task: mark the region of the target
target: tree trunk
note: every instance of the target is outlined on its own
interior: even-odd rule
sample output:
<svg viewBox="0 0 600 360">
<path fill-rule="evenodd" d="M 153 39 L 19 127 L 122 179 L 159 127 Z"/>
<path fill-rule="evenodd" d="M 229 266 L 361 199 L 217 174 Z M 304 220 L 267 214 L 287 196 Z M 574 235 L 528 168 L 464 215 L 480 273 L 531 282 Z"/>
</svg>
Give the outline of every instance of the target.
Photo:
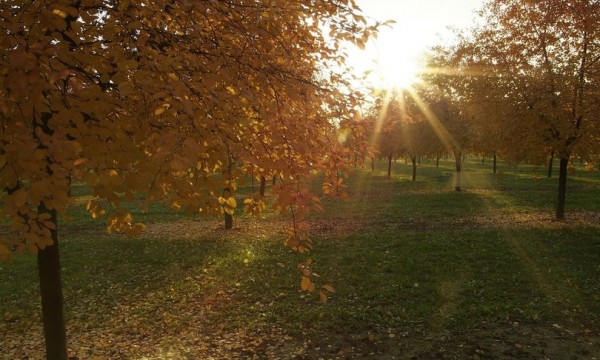
<svg viewBox="0 0 600 360">
<path fill-rule="evenodd" d="M 559 178 L 558 199 L 556 211 L 556 220 L 564 220 L 565 210 L 566 190 L 567 174 L 569 155 L 560 158 Z"/>
<path fill-rule="evenodd" d="M 224 215 L 224 222 L 225 222 L 224 226 L 226 230 L 232 229 L 233 225 L 233 217 L 232 215 L 225 212 Z"/>
<path fill-rule="evenodd" d="M 263 197 L 265 196 L 266 184 L 266 180 L 265 176 L 261 176 L 260 181 L 260 189 L 259 193 L 261 197 Z"/>
<path fill-rule="evenodd" d="M 63 299 L 61 279 L 61 270 L 57 229 L 51 229 L 52 245 L 38 251 L 37 258 L 42 307 L 42 313 L 47 360 L 67 360 L 66 332 L 63 311 Z M 39 213 L 48 213 L 51 217 L 48 221 L 57 226 L 57 217 L 56 210 L 48 210 L 42 204 L 39 209 Z"/>
<path fill-rule="evenodd" d="M 436 168 L 439 168 L 439 164 L 440 156 L 438 155 L 436 155 Z"/>
<path fill-rule="evenodd" d="M 461 179 L 462 159 L 462 151 L 461 153 L 460 151 L 455 153 L 456 172 L 455 191 L 461 191 Z"/>
<path fill-rule="evenodd" d="M 480 163 L 485 164 L 485 155 L 482 155 L 482 162 Z"/>
<path fill-rule="evenodd" d="M 372 156 L 371 161 L 371 171 L 374 171 L 375 169 L 374 163 L 374 159 Z"/>
<path fill-rule="evenodd" d="M 228 230 L 233 228 L 233 215 L 228 213 L 227 210 L 228 205 L 224 203 L 223 208 L 224 212 L 224 228 Z M 230 188 L 225 188 L 223 191 L 223 197 L 226 201 L 227 200 L 233 195 Z"/>
<path fill-rule="evenodd" d="M 412 166 L 412 180 L 413 182 L 416 181 L 416 177 L 417 163 L 416 164 L 417 159 L 416 156 L 411 156 Z"/>
<path fill-rule="evenodd" d="M 553 164 L 554 156 L 554 151 L 552 151 L 550 155 L 550 160 L 549 158 L 548 166 L 547 177 L 550 178 L 552 177 Z"/>
<path fill-rule="evenodd" d="M 497 172 L 497 155 L 495 151 L 493 154 L 493 173 L 496 174 Z"/>
<path fill-rule="evenodd" d="M 277 175 L 274 175 L 272 179 L 272 185 L 275 186 L 277 181 Z"/>
<path fill-rule="evenodd" d="M 388 174 L 387 172 L 388 177 L 391 177 L 392 158 L 392 157 L 391 153 L 388 157 Z"/>
</svg>

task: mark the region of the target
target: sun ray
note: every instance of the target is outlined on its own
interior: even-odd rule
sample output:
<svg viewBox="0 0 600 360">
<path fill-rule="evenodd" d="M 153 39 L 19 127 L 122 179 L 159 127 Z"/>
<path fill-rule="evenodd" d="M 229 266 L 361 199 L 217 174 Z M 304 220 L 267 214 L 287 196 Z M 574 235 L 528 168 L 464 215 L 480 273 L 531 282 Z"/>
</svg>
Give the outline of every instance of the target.
<svg viewBox="0 0 600 360">
<path fill-rule="evenodd" d="M 434 131 L 444 146 L 450 153 L 454 153 L 453 149 L 457 148 L 457 142 L 439 119 L 438 117 L 418 94 L 417 92 L 411 89 L 408 89 L 417 106 L 431 126 Z"/>
</svg>

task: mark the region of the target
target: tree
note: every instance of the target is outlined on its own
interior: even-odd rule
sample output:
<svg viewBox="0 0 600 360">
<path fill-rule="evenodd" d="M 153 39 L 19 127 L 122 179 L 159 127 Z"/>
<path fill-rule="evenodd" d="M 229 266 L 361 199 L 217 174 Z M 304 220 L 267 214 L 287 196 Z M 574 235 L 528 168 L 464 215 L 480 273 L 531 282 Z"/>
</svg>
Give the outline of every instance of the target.
<svg viewBox="0 0 600 360">
<path fill-rule="evenodd" d="M 595 105 L 597 101 L 594 94 L 599 85 L 600 37 L 600 3 L 588 0 L 553 1 L 549 0 L 532 1 L 492 0 L 487 3 L 482 13 L 486 25 L 474 31 L 474 39 L 478 46 L 478 56 L 497 71 L 499 83 L 510 84 L 511 88 L 502 98 L 523 109 L 523 115 L 533 119 L 524 123 L 530 125 L 518 132 L 532 131 L 541 135 L 546 147 L 551 149 L 560 159 L 558 195 L 556 219 L 564 219 L 568 162 L 575 153 L 588 153 L 599 145 L 591 139 L 597 138 L 597 124 L 599 120 Z"/>
<path fill-rule="evenodd" d="M 278 184 L 276 206 L 294 211 L 295 221 L 286 244 L 297 251 L 306 251 L 311 247 L 299 221 L 308 210 L 319 207 L 318 199 L 302 186 L 302 178 L 314 171 L 325 171 L 328 194 L 342 194 L 340 178 L 349 165 L 349 152 L 338 139 L 339 131 L 351 133 L 357 126 L 354 120 L 355 95 L 341 90 L 347 88 L 342 42 L 364 45 L 377 26 L 367 24 L 352 0 L 311 2 L 220 0 L 135 2 L 111 0 L 67 0 L 50 2 L 3 1 L 0 5 L 0 60 L 2 75 L 0 79 L 0 176 L 2 215 L 11 221 L 11 232 L 0 239 L 0 260 L 8 261 L 14 253 L 28 251 L 38 258 L 47 359 L 66 359 L 66 338 L 63 318 L 57 217 L 72 203 L 69 190 L 71 179 L 81 179 L 92 189 L 94 198 L 86 206 L 92 217 L 107 216 L 107 231 L 135 235 L 144 230 L 122 206 L 125 201 L 137 201 L 142 208 L 153 202 L 161 202 L 175 209 L 209 214 L 224 211 L 218 197 L 226 188 L 235 191 L 237 179 L 252 166 L 277 173 L 282 181 Z M 302 289 L 314 290 L 309 264 L 304 264 Z M 245 209 L 252 212 L 264 205 L 251 198 Z M 331 31 L 326 37 L 322 32 L 325 23 Z"/>
<path fill-rule="evenodd" d="M 438 47 L 435 53 L 431 54 L 429 67 L 433 69 L 443 69 L 447 71 L 433 71 L 423 75 L 424 83 L 414 90 L 417 95 L 413 97 L 423 117 L 430 125 L 439 140 L 448 152 L 454 155 L 456 169 L 455 184 L 455 191 L 461 191 L 462 158 L 472 139 L 471 129 L 469 121 L 471 117 L 468 114 L 464 95 L 465 81 L 463 77 L 457 76 L 456 72 L 449 70 L 455 67 L 450 61 L 448 52 Z"/>
<path fill-rule="evenodd" d="M 409 157 L 412 165 L 412 181 L 416 181 L 417 169 L 417 159 L 421 156 L 427 153 L 429 147 L 428 138 L 430 128 L 429 124 L 415 101 L 416 92 L 405 90 L 397 93 L 391 101 L 394 105 L 396 116 L 400 124 L 400 153 Z"/>
<path fill-rule="evenodd" d="M 392 160 L 399 153 L 401 137 L 400 130 L 400 110 L 395 99 L 396 93 L 387 91 L 376 91 L 376 98 L 368 112 L 366 123 L 367 123 L 368 135 L 373 152 L 386 159 L 388 165 L 387 176 L 391 178 Z"/>
</svg>

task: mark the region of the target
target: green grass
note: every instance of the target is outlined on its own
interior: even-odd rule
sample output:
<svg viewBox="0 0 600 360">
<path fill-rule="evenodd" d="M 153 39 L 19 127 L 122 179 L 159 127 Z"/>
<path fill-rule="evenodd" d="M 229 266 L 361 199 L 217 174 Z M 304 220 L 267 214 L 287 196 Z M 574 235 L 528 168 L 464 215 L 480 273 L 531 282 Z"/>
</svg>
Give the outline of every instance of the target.
<svg viewBox="0 0 600 360">
<path fill-rule="evenodd" d="M 144 221 L 167 228 L 156 236 L 128 239 L 103 233 L 103 224 L 86 219 L 81 205 L 70 209 L 73 222 L 61 224 L 61 248 L 67 320 L 71 334 L 112 330 L 121 341 L 139 342 L 142 333 L 154 339 L 151 349 L 131 351 L 120 358 L 137 358 L 132 354 L 155 354 L 164 334 L 183 334 L 200 324 L 212 335 L 245 330 L 269 340 L 268 330 L 289 336 L 285 350 L 310 340 L 313 345 L 304 349 L 304 358 L 333 357 L 340 353 L 376 353 L 383 358 L 439 357 L 440 350 L 459 358 L 472 356 L 476 348 L 486 352 L 491 338 L 508 346 L 492 351 L 492 358 L 552 355 L 558 359 L 571 351 L 593 351 L 595 345 L 583 345 L 575 334 L 597 334 L 600 330 L 600 223 L 575 221 L 580 214 L 591 214 L 600 220 L 600 172 L 580 169 L 569 179 L 567 198 L 567 223 L 550 222 L 555 202 L 557 179 L 544 177 L 545 170 L 522 165 L 515 167 L 500 165 L 498 174 L 491 173 L 491 165 L 472 158 L 466 162 L 461 192 L 453 192 L 452 162 L 424 163 L 418 169 L 417 182 L 410 181 L 411 166 L 397 162 L 389 179 L 385 162 L 377 163 L 376 171 L 356 170 L 349 180 L 351 200 L 324 199 L 326 212 L 312 217 L 330 227 L 315 233 L 314 269 L 320 276 L 320 281 L 332 284 L 336 290 L 326 305 L 319 304 L 315 295 L 301 292 L 296 264 L 307 257 L 286 250 L 274 226 L 288 226 L 271 213 L 253 223 L 248 217 L 238 218 L 233 232 L 216 229 L 218 221 L 173 213 L 157 205 L 138 217 Z M 26 333 L 40 321 L 35 258 L 18 255 L 12 264 L 0 264 L 0 315 L 5 317 L 0 330 L 13 334 Z M 562 335 L 567 347 L 561 352 L 548 343 L 540 349 L 538 340 L 552 330 L 567 329 Z M 206 224 L 205 231 L 190 236 L 168 230 L 180 220 Z M 402 334 L 402 352 L 390 342 L 391 335 Z M 520 334 L 515 324 L 527 324 L 529 336 Z M 187 353 L 205 354 L 187 344 Z M 78 187 L 73 193 L 87 195 L 84 187 Z M 440 346 L 439 335 L 445 336 L 446 342 Z M 275 357 L 262 348 L 264 357 Z M 526 348 L 512 346 L 519 340 Z"/>
</svg>

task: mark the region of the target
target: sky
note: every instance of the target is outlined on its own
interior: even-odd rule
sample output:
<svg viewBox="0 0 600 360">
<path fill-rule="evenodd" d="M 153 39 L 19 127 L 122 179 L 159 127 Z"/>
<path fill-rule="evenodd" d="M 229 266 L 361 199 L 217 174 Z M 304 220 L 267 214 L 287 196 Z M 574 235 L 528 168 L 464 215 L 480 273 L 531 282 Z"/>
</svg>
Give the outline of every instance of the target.
<svg viewBox="0 0 600 360">
<path fill-rule="evenodd" d="M 376 86 L 406 86 L 405 82 L 410 82 L 418 68 L 418 57 L 430 46 L 451 39 L 451 32 L 447 31 L 448 26 L 460 28 L 465 28 L 472 24 L 475 17 L 474 12 L 482 6 L 484 0 L 356 0 L 357 4 L 366 16 L 381 21 L 392 19 L 397 22 L 390 28 L 382 28 L 377 39 L 369 43 L 364 52 L 353 48 L 349 53 L 349 57 L 347 63 L 356 68 L 357 72 L 361 73 L 367 70 L 373 70 L 373 74 L 369 77 Z"/>
</svg>

